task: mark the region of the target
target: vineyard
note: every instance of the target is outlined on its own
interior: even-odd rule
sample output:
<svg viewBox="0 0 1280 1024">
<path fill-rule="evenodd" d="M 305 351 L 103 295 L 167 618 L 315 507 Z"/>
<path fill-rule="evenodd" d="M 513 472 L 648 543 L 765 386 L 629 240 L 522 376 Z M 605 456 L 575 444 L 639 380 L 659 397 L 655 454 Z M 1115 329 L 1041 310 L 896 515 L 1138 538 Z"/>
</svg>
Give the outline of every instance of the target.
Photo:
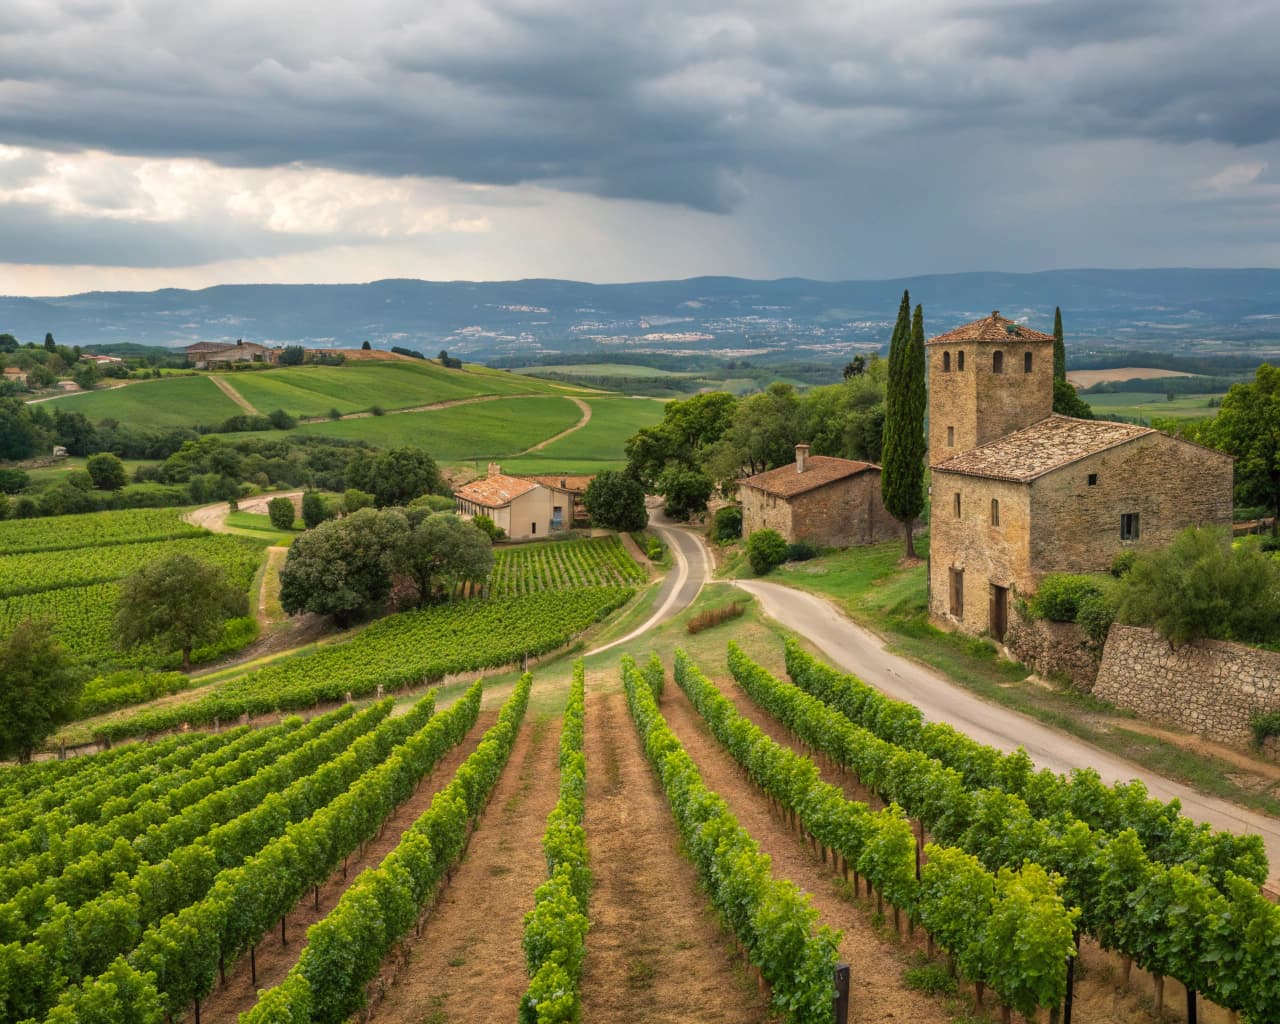
<svg viewBox="0 0 1280 1024">
<path fill-rule="evenodd" d="M 204 530 L 182 521 L 177 510 L 170 509 L 140 509 L 134 510 L 103 512 L 24 520 L 7 520 L 0 522 L 0 556 L 27 552 L 68 550 L 78 548 L 136 543 L 206 535 Z"/>
<path fill-rule="evenodd" d="M 495 552 L 495 562 L 489 583 L 491 596 L 499 597 L 539 593 L 549 590 L 569 590 L 585 587 L 630 587 L 643 583 L 646 578 L 644 571 L 626 551 L 615 535 L 602 538 L 553 542 L 502 548 Z"/>
<path fill-rule="evenodd" d="M 1133 783 L 1106 786 L 1090 770 L 1059 777 L 934 723 L 787 642 L 781 678 L 730 641 L 720 682 L 679 649 L 668 666 L 620 658 L 621 693 L 598 693 L 581 660 L 572 665 L 559 733 L 540 746 L 549 717 L 525 724 L 535 679 L 526 672 L 481 727 L 481 683 L 436 714 L 434 691 L 393 717 L 391 699 L 264 727 L 176 735 L 83 758 L 0 770 L 0 1024 L 177 1020 L 341 1023 L 362 1010 L 372 1022 L 431 1019 L 431 1006 L 466 1007 L 483 996 L 487 1016 L 533 1024 L 632 1019 L 640 991 L 706 993 L 736 957 L 756 984 L 727 994 L 704 1019 L 830 1024 L 839 960 L 851 964 L 850 1019 L 901 1019 L 942 1024 L 956 1012 L 896 980 L 892 949 L 936 953 L 975 990 L 1021 1020 L 1059 1019 L 1081 982 L 1074 977 L 1082 938 L 1225 1008 L 1252 1024 L 1280 1019 L 1280 913 L 1258 890 L 1268 868 L 1258 842 L 1195 825 Z M 417 618 L 499 606 L 509 635 L 527 606 L 528 628 L 578 594 L 627 594 L 599 589 L 461 603 L 380 622 L 347 644 L 257 672 L 234 686 L 243 701 L 256 689 L 312 695 L 326 678 L 357 686 L 362 662 L 388 680 L 426 665 Z M 687 968 L 640 974 L 617 980 L 616 951 L 653 926 L 666 930 L 671 964 L 688 948 Z M 669 917 L 647 924 L 634 916 L 653 912 L 661 905 L 711 903 L 729 946 Z M 640 835 L 613 836 L 595 812 L 616 791 L 619 829 L 639 814 Z M 642 876 L 651 848 L 683 849 L 686 866 Z M 475 620 L 456 646 L 476 651 L 499 620 Z M 610 714 L 616 697 L 635 732 L 628 741 Z M 426 619 L 437 639 L 462 628 L 452 619 Z M 635 761 L 662 800 L 653 818 Z M 508 980 L 522 960 L 528 977 L 519 991 Z M 622 984 L 621 1003 L 602 1002 L 602 990 Z M 498 878 L 519 878 L 519 888 L 496 895 Z M 473 969 L 476 944 L 497 944 Z"/>
</svg>

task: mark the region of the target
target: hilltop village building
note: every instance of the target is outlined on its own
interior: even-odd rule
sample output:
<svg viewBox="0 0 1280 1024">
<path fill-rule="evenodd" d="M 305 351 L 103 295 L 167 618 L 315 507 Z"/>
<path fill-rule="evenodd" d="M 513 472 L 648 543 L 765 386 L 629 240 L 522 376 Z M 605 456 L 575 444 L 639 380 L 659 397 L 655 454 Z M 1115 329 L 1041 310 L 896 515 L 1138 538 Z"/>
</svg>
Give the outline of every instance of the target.
<svg viewBox="0 0 1280 1024">
<path fill-rule="evenodd" d="M 239 340 L 233 344 L 217 342 L 201 342 L 186 346 L 185 351 L 188 361 L 197 369 L 206 369 L 239 362 L 254 362 L 277 363 L 280 351 L 255 343 Z"/>
<path fill-rule="evenodd" d="M 929 383 L 930 530 L 929 613 L 938 623 L 1004 639 L 1012 596 L 1034 593 L 1046 573 L 1107 571 L 1118 553 L 1131 548 L 1167 545 L 1180 530 L 1192 525 L 1231 524 L 1233 463 L 1231 457 L 1143 426 L 1070 418 L 1052 413 L 1053 337 L 993 314 L 933 338 L 927 344 Z"/>
<path fill-rule="evenodd" d="M 505 475 L 498 464 L 489 464 L 487 476 L 454 489 L 456 512 L 466 518 L 487 514 L 513 541 L 543 537 L 569 528 L 572 524 L 574 493 L 566 488 L 549 486 L 536 480 Z"/>
<path fill-rule="evenodd" d="M 811 456 L 809 444 L 798 444 L 795 462 L 738 481 L 745 537 L 761 529 L 773 529 L 789 542 L 806 540 L 823 547 L 843 547 L 870 544 L 897 536 L 901 528 L 884 507 L 881 491 L 881 468 L 875 464 L 825 456 Z"/>
</svg>

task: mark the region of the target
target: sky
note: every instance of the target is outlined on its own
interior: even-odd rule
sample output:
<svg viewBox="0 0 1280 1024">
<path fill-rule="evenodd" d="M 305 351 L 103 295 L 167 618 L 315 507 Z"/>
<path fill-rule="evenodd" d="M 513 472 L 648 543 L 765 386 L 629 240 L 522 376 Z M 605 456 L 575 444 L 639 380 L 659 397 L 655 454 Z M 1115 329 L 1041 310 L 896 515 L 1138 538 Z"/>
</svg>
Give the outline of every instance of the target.
<svg viewBox="0 0 1280 1024">
<path fill-rule="evenodd" d="M 363 0 L 359 3 L 222 0 L 5 0 L 0 6 L 0 294 L 57 295 L 87 290 L 198 287 L 231 282 L 357 282 L 389 277 L 490 280 L 549 276 L 607 283 L 720 274 L 837 280 L 983 270 L 1028 271 L 1071 267 L 1280 266 L 1280 4 L 1269 0 L 738 0 Z"/>
</svg>

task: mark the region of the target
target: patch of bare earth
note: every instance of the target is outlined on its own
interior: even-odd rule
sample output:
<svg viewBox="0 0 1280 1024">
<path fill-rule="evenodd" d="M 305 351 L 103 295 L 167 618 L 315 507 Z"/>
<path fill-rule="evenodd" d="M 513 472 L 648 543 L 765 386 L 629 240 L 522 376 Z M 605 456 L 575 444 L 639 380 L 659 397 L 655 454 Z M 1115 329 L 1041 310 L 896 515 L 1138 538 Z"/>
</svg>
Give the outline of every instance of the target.
<svg viewBox="0 0 1280 1024">
<path fill-rule="evenodd" d="M 583 1020 L 596 1024 L 643 1024 L 690 1021 L 747 1024 L 768 1020 L 765 1002 L 738 968 L 739 962 L 698 885 L 694 866 L 679 853 L 679 835 L 661 787 L 645 759 L 622 695 L 616 692 L 587 698 L 585 749 L 588 776 L 585 825 L 595 884 L 588 913 L 591 920 L 583 982 Z"/>
<path fill-rule="evenodd" d="M 409 1024 L 484 1021 L 514 1021 L 527 983 L 522 944 L 525 913 L 533 907 L 533 891 L 546 879 L 546 863 L 541 844 L 546 818 L 558 800 L 559 778 L 558 764 L 559 720 L 546 718 L 523 726 L 508 763 L 451 883 L 440 894 L 418 937 L 411 938 L 404 955 L 384 968 L 384 995 L 371 1012 L 371 1021 Z"/>
<path fill-rule="evenodd" d="M 461 763 L 475 750 L 484 732 L 497 718 L 496 710 L 482 711 L 478 721 L 464 740 L 445 755 L 420 784 L 415 793 L 390 815 L 379 836 L 348 858 L 346 870 L 336 872 L 323 884 L 297 904 L 284 920 L 283 936 L 278 926 L 257 945 L 252 961 L 248 956 L 228 967 L 226 984 L 218 984 L 201 1007 L 201 1024 L 238 1021 L 238 1015 L 249 1010 L 257 1003 L 257 991 L 278 985 L 296 962 L 305 945 L 306 930 L 332 910 L 341 896 L 363 870 L 377 865 L 399 843 L 402 836 L 428 808 L 435 793 L 450 781 Z M 256 963 L 256 984 L 251 969 Z"/>
<path fill-rule="evenodd" d="M 771 809 L 769 800 L 743 776 L 730 755 L 717 743 L 678 686 L 667 684 L 661 706 L 663 714 L 699 768 L 708 787 L 722 796 L 742 825 L 772 859 L 775 877 L 788 879 L 809 893 L 822 922 L 841 931 L 840 959 L 851 965 L 850 1022 L 902 1022 L 947 1024 L 953 1019 L 941 999 L 907 988 L 901 978 L 915 944 L 896 941 L 873 924 L 868 913 L 845 897 L 843 880 Z"/>
<path fill-rule="evenodd" d="M 1073 1019 L 1098 1024 L 1144 1024 L 1157 1019 L 1153 1014 L 1154 982 L 1150 975 L 1134 966 L 1125 985 L 1123 959 L 1103 949 L 1087 938 L 1082 944 L 1074 991 Z M 884 803 L 858 784 L 854 777 L 837 769 L 824 757 L 809 754 L 786 727 L 756 705 L 728 674 L 715 679 L 722 693 L 735 704 L 739 712 L 778 743 L 813 759 L 825 781 L 841 789 L 847 797 L 880 809 Z M 1166 979 L 1164 985 L 1165 1021 L 1185 1020 L 1186 993 L 1183 987 L 1173 979 Z M 1204 1024 L 1228 1024 L 1228 1014 L 1221 1008 L 1200 1000 L 1197 1019 Z M 915 940 L 902 943 L 903 952 L 913 948 L 923 950 L 925 944 L 918 932 Z M 994 1014 L 991 996 L 988 992 L 986 1008 Z M 927 831 L 924 839 L 932 841 Z"/>
<path fill-rule="evenodd" d="M 1121 367 L 1105 369 L 1083 369 L 1067 371 L 1068 382 L 1077 387 L 1085 387 L 1104 382 L 1123 382 L 1136 379 L 1158 379 L 1196 376 L 1191 373 L 1151 367 Z"/>
</svg>

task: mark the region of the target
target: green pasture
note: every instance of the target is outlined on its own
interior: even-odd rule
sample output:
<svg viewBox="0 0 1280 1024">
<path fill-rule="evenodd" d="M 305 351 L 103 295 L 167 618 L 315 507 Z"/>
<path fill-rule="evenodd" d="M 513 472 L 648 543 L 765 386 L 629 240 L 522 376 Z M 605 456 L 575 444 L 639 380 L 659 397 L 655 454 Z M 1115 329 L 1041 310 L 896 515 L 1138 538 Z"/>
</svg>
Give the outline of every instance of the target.
<svg viewBox="0 0 1280 1024">
<path fill-rule="evenodd" d="M 1154 418 L 1203 418 L 1216 416 L 1218 409 L 1210 403 L 1223 397 L 1222 393 L 1179 395 L 1170 400 L 1164 395 L 1142 392 L 1114 392 L 1097 394 L 1082 394 L 1081 398 L 1089 404 L 1098 417 L 1122 416 L 1129 418 L 1139 418 L 1149 421 Z"/>
<path fill-rule="evenodd" d="M 469 404 L 424 412 L 413 412 L 307 424 L 298 427 L 295 432 L 344 439 L 363 440 L 380 447 L 418 446 L 426 450 L 439 462 L 482 460 L 505 456 L 521 451 L 576 424 L 582 415 L 577 405 L 565 397 L 546 396 Z"/>
<path fill-rule="evenodd" d="M 58 461 L 53 465 L 25 470 L 30 480 L 30 490 L 34 491 L 59 482 L 69 473 L 75 471 L 86 471 L 87 457 L 69 457 Z M 136 470 L 142 466 L 154 466 L 160 464 L 153 460 L 124 459 L 123 462 L 130 482 Z"/>
<path fill-rule="evenodd" d="M 93 423 L 109 418 L 131 427 L 174 427 L 221 423 L 230 417 L 242 414 L 243 410 L 205 376 L 184 376 L 137 382 L 119 387 L 63 396 L 44 402 L 42 408 L 51 413 L 57 410 L 82 413 Z"/>
<path fill-rule="evenodd" d="M 663 418 L 664 406 L 662 402 L 643 398 L 592 398 L 586 399 L 592 410 L 592 418 L 586 426 L 536 452 L 504 461 L 504 470 L 523 473 L 593 473 L 608 469 L 621 469 L 625 462 L 624 446 L 627 439 L 640 429 L 657 424 Z"/>
<path fill-rule="evenodd" d="M 625 378 L 685 378 L 698 376 L 697 373 L 664 370 L 637 364 L 624 364 L 600 363 L 595 364 L 541 365 L 517 368 L 512 373 L 524 375 L 555 374 L 570 376 L 612 377 Z"/>
</svg>

